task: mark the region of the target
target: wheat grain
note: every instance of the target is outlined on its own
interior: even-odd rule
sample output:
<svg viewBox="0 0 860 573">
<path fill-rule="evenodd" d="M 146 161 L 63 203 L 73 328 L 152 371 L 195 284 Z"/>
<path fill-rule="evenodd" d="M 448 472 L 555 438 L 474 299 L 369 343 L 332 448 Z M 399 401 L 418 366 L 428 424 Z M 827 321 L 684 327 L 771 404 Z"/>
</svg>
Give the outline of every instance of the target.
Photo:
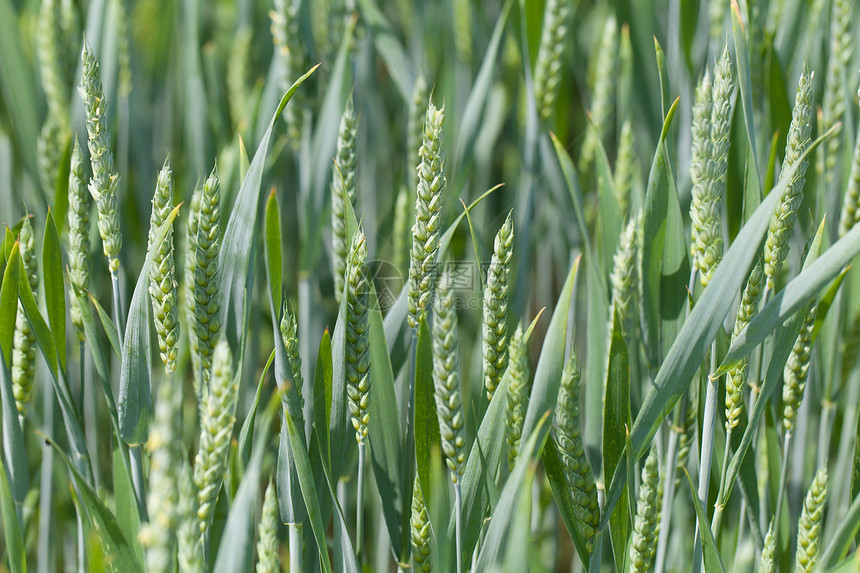
<svg viewBox="0 0 860 573">
<path fill-rule="evenodd" d="M 29 401 L 35 378 L 36 346 L 36 338 L 19 299 L 16 315 L 11 364 L 12 386 L 18 412 L 22 415 Z M 35 294 L 38 286 L 37 263 L 34 240 L 34 235 L 29 216 L 24 218 L 18 239 L 23 268 L 30 287 Z"/>
<path fill-rule="evenodd" d="M 85 176 L 85 167 L 81 149 L 77 138 L 75 138 L 70 161 L 69 184 L 68 195 L 69 199 L 68 218 L 68 274 L 70 283 L 77 295 L 81 296 L 89 287 L 90 270 L 89 251 L 89 242 L 91 199 L 84 186 Z M 73 323 L 76 327 L 79 341 L 84 341 L 84 325 L 78 296 L 72 296 L 70 300 L 70 316 Z"/>
<path fill-rule="evenodd" d="M 548 0 L 545 5 L 538 53 L 535 65 L 534 80 L 534 90 L 539 116 L 546 121 L 553 113 L 561 79 L 562 55 L 564 49 L 571 12 L 569 0 Z"/>
<path fill-rule="evenodd" d="M 265 492 L 261 519 L 259 525 L 259 537 L 257 545 L 258 562 L 256 568 L 256 573 L 277 573 L 281 571 L 279 550 L 278 531 L 279 515 L 277 493 L 273 483 L 270 479 Z"/>
<path fill-rule="evenodd" d="M 508 468 L 512 470 L 518 458 L 526 410 L 528 403 L 529 379 L 529 371 L 526 340 L 520 323 L 511 339 L 509 347 L 509 359 L 508 366 L 509 378 L 507 401 L 505 413 L 505 437 L 507 444 Z"/>
<path fill-rule="evenodd" d="M 411 534 L 412 554 L 416 570 L 428 573 L 433 571 L 431 555 L 431 534 L 429 516 L 417 475 L 414 482 L 411 506 Z"/>
<path fill-rule="evenodd" d="M 200 205 L 197 218 L 196 251 L 194 273 L 194 291 L 195 335 L 192 340 L 199 357 L 204 394 L 210 378 L 213 356 L 213 348 L 220 332 L 220 309 L 218 256 L 220 248 L 220 180 L 216 166 L 204 183 L 200 197 Z"/>
<path fill-rule="evenodd" d="M 352 424 L 356 432 L 356 439 L 359 444 L 363 444 L 367 437 L 369 418 L 369 405 L 371 390 L 368 320 L 368 277 L 366 264 L 367 256 L 367 248 L 365 236 L 360 230 L 354 235 L 348 258 L 347 275 L 347 308 L 345 342 L 347 394 Z"/>
<path fill-rule="evenodd" d="M 798 524 L 797 547 L 795 569 L 796 573 L 811 573 L 816 567 L 820 541 L 821 525 L 828 488 L 828 475 L 826 467 L 821 467 L 818 472 L 807 494 Z"/>
<path fill-rule="evenodd" d="M 351 97 L 349 97 L 340 120 L 336 152 L 332 174 L 331 197 L 332 271 L 334 277 L 335 299 L 339 303 L 343 293 L 346 268 L 346 259 L 348 252 L 345 207 L 345 201 L 349 201 L 354 208 L 356 199 L 357 122 Z"/>
</svg>

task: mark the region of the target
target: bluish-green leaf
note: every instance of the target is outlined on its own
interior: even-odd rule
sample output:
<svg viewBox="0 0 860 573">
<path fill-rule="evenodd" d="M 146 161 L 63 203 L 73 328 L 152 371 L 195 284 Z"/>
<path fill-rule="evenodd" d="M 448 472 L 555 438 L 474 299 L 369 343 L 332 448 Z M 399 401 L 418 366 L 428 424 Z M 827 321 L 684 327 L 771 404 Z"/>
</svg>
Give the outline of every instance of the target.
<svg viewBox="0 0 860 573">
<path fill-rule="evenodd" d="M 61 249 L 59 235 L 50 207 L 47 216 L 42 247 L 43 288 L 48 319 L 54 339 L 62 369 L 66 370 L 66 306 Z"/>
<path fill-rule="evenodd" d="M 11 486 L 10 493 L 15 502 L 19 504 L 23 502 L 29 488 L 28 466 L 25 445 L 22 431 L 18 421 L 18 414 L 13 393 L 11 374 L 5 363 L 5 354 L 0 348 L 0 398 L 2 398 L 2 424 L 3 464 L 6 470 L 5 479 L 7 475 Z M 8 483 L 5 487 L 10 487 Z"/>
<path fill-rule="evenodd" d="M 538 419 L 555 409 L 562 372 L 565 362 L 565 352 L 571 301 L 574 284 L 579 266 L 579 257 L 571 266 L 555 307 L 552 318 L 546 333 L 538 362 L 536 367 L 523 428 L 523 435 L 530 435 L 536 426 Z"/>
<path fill-rule="evenodd" d="M 224 332 L 232 338 L 231 343 L 243 339 L 243 333 L 247 331 L 244 318 L 243 303 L 252 251 L 249 246 L 257 230 L 256 226 L 258 206 L 260 199 L 260 189 L 271 137 L 275 124 L 298 87 L 317 69 L 317 65 L 295 81 L 282 98 L 262 138 L 235 200 L 229 211 L 230 215 L 222 240 L 218 263 L 221 276 L 221 309 Z"/>
<path fill-rule="evenodd" d="M 115 506 L 115 512 L 119 528 L 130 545 L 140 563 L 144 563 L 144 554 L 143 547 L 138 536 L 140 531 L 141 525 L 137 502 L 127 461 L 123 458 L 127 455 L 116 448 L 113 452 L 113 475 Z"/>
<path fill-rule="evenodd" d="M 416 358 L 415 381 L 415 445 L 418 477 L 422 486 L 422 491 L 427 507 L 431 507 L 432 489 L 430 485 L 432 456 L 438 455 L 441 450 L 441 442 L 438 417 L 435 399 L 435 391 L 433 377 L 433 352 L 430 332 L 426 315 L 420 320 Z"/>
<path fill-rule="evenodd" d="M 2 515 L 3 529 L 6 549 L 11 573 L 26 573 L 26 556 L 22 531 L 17 515 L 6 471 L 3 466 L 0 466 L 0 511 Z"/>
<path fill-rule="evenodd" d="M 6 266 L 3 276 L 3 281 L 0 285 L 0 316 L 9 318 L 0 321 L 0 348 L 5 358 L 5 364 L 7 368 L 11 368 L 11 364 L 14 334 L 17 311 L 19 275 L 19 265 L 14 263 L 18 260 L 20 244 L 16 240 L 8 256 L 10 263 Z"/>
<path fill-rule="evenodd" d="M 704 564 L 706 572 L 715 572 L 719 571 L 725 573 L 725 569 L 719 555 L 707 515 L 699 498 L 688 472 L 684 469 L 685 474 L 690 487 L 691 494 L 699 525 L 699 531 L 702 532 Z"/>
<path fill-rule="evenodd" d="M 577 554 L 586 570 L 589 565 L 589 554 L 586 543 L 580 534 L 576 524 L 578 520 L 570 489 L 555 441 L 550 437 L 544 449 L 542 456 L 543 465 L 558 509 L 567 530 L 577 549 Z"/>
<path fill-rule="evenodd" d="M 627 347 L 622 333 L 620 319 L 617 312 L 612 312 L 612 323 L 605 391 L 603 426 L 603 472 L 605 476 L 612 476 L 624 456 L 625 446 L 627 438 L 627 430 L 630 426 L 630 377 Z M 624 487 L 618 503 L 609 518 L 610 537 L 617 571 L 623 571 L 626 554 L 627 540 L 630 529 L 630 519 L 628 503 L 629 484 Z"/>
</svg>

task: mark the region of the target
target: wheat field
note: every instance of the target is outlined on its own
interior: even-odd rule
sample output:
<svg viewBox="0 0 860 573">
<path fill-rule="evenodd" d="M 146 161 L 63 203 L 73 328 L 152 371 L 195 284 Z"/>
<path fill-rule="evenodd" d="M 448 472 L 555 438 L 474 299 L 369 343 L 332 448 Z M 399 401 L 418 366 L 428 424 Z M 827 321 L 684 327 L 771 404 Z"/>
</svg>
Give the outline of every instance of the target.
<svg viewBox="0 0 860 573">
<path fill-rule="evenodd" d="M 0 0 L 0 377 L 0 571 L 77 572 L 590 572 L 860 572 L 860 248 L 860 4 L 846 0 Z"/>
</svg>

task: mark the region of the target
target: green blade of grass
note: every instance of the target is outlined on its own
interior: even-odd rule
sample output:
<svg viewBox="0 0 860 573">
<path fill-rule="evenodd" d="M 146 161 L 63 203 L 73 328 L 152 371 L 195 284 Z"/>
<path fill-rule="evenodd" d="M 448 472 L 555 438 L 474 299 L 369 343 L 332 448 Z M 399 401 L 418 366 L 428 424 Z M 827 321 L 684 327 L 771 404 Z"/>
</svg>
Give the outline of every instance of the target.
<svg viewBox="0 0 860 573">
<path fill-rule="evenodd" d="M 431 337 L 425 314 L 420 320 L 416 358 L 415 381 L 415 446 L 418 477 L 422 486 L 422 491 L 426 506 L 431 507 L 432 490 L 430 486 L 431 472 L 431 457 L 438 454 L 441 450 L 441 442 L 438 417 L 435 399 L 435 391 L 433 377 L 433 361 Z"/>
<path fill-rule="evenodd" d="M 515 511 L 521 498 L 531 495 L 531 488 L 524 487 L 527 483 L 526 474 L 534 471 L 535 459 L 541 455 L 548 433 L 548 423 L 547 416 L 543 416 L 531 434 L 516 463 L 503 489 L 497 506 L 494 512 L 478 558 L 476 570 L 481 571 L 498 569 L 503 565 L 503 560 L 505 544 L 509 538 L 509 534 Z M 465 554 L 464 559 L 469 557 Z"/>
<path fill-rule="evenodd" d="M 42 247 L 43 288 L 48 319 L 54 339 L 62 369 L 66 370 L 66 304 L 60 241 L 58 232 L 51 209 L 49 207 L 46 222 Z"/>
<path fill-rule="evenodd" d="M 678 204 L 677 193 L 673 191 L 666 142 L 678 105 L 677 98 L 667 113 L 653 159 L 647 183 L 644 210 L 642 251 L 640 271 L 642 296 L 642 302 L 640 306 L 643 342 L 648 360 L 653 366 L 659 364 L 668 347 L 661 342 L 661 323 L 665 316 L 662 312 L 663 294 L 664 264 L 675 262 L 676 266 L 666 265 L 665 273 L 674 271 L 677 267 L 679 250 L 683 252 L 679 260 L 685 261 L 688 250 L 683 232 L 683 224 L 678 225 Z M 686 301 L 686 277 L 681 277 L 683 291 L 681 304 L 682 312 Z M 681 244 L 673 243 L 680 238 Z M 674 260 L 664 261 L 669 258 Z"/>
<path fill-rule="evenodd" d="M 819 561 L 820 567 L 833 567 L 847 554 L 860 528 L 860 495 L 856 495 L 848 511 L 829 541 Z"/>
<path fill-rule="evenodd" d="M 318 64 L 296 80 L 282 98 L 262 138 L 230 211 L 230 215 L 222 239 L 219 260 L 222 323 L 232 345 L 243 338 L 248 329 L 244 316 L 248 313 L 244 309 L 244 293 L 250 279 L 248 273 L 252 250 L 247 247 L 255 235 L 258 208 L 262 178 L 271 137 L 276 122 L 300 85 L 317 69 Z"/>
<path fill-rule="evenodd" d="M 628 353 L 621 328 L 620 318 L 617 312 L 612 312 L 612 323 L 605 389 L 602 450 L 603 454 L 603 475 L 612 476 L 624 456 L 625 446 L 630 425 L 630 379 Z M 625 562 L 628 536 L 630 529 L 630 513 L 628 503 L 630 484 L 626 484 L 617 505 L 609 518 L 609 530 L 616 570 L 623 571 Z"/>
<path fill-rule="evenodd" d="M 556 407 L 562 371 L 564 367 L 566 343 L 572 295 L 580 260 L 578 257 L 571 266 L 557 301 L 544 341 L 540 356 L 536 367 L 523 428 L 523 435 L 531 435 L 539 419 Z"/>
<path fill-rule="evenodd" d="M 685 467 L 684 472 L 689 484 L 700 530 L 703 534 L 703 551 L 705 567 L 705 571 L 711 572 L 715 572 L 719 571 L 725 573 L 725 568 L 722 564 L 713 534 L 710 527 L 710 522 L 699 498 L 694 485 Z"/>
<path fill-rule="evenodd" d="M 67 469 L 72 479 L 75 505 L 82 517 L 85 533 L 87 556 L 90 563 L 101 563 L 105 571 L 119 573 L 144 572 L 144 567 L 131 545 L 124 535 L 114 515 L 105 505 L 96 493 L 55 442 L 50 438 L 42 436 L 52 447 Z"/>
<path fill-rule="evenodd" d="M 5 268 L 2 285 L 0 285 L 0 316 L 11 318 L 0 321 L 0 348 L 5 358 L 5 367 L 11 368 L 12 351 L 15 328 L 15 320 L 10 317 L 15 317 L 17 313 L 19 274 L 19 265 L 14 263 L 17 259 L 20 247 L 19 243 L 15 241 L 7 258 L 10 262 Z"/>
<path fill-rule="evenodd" d="M 589 564 L 589 553 L 585 542 L 576 526 L 578 519 L 569 487 L 554 439 L 550 437 L 547 442 L 542 455 L 543 464 L 552 492 L 555 501 L 563 522 L 577 550 L 577 554 L 582 562 L 583 566 L 587 571 Z"/>
<path fill-rule="evenodd" d="M 2 514 L 3 529 L 8 561 L 11 573 L 25 573 L 27 569 L 26 564 L 26 556 L 23 536 L 12 496 L 5 465 L 0 465 L 0 514 Z"/>
<path fill-rule="evenodd" d="M 5 354 L 0 349 L 0 391 L 2 414 L 3 464 L 5 468 L 4 480 L 8 477 L 8 483 L 5 487 L 11 487 L 10 494 L 17 504 L 23 503 L 29 488 L 29 481 L 27 457 L 23 434 L 18 421 L 18 414 L 13 393 L 11 373 L 5 363 Z"/>
<path fill-rule="evenodd" d="M 325 573 L 331 573 L 332 569 L 329 558 L 325 535 L 325 531 L 316 494 L 316 490 L 307 451 L 303 440 L 290 416 L 284 416 L 287 429 L 287 433 L 295 457 L 298 479 L 315 541 L 319 552 L 322 568 Z"/>
<path fill-rule="evenodd" d="M 754 122 L 750 68 L 750 60 L 747 36 L 742 23 L 738 5 L 736 0 L 732 0 L 731 5 L 732 33 L 735 49 L 735 57 L 738 67 L 737 72 L 740 95 L 743 109 L 748 143 L 752 159 L 752 180 L 757 186 L 761 184 L 761 180 L 757 148 L 757 141 Z"/>
</svg>

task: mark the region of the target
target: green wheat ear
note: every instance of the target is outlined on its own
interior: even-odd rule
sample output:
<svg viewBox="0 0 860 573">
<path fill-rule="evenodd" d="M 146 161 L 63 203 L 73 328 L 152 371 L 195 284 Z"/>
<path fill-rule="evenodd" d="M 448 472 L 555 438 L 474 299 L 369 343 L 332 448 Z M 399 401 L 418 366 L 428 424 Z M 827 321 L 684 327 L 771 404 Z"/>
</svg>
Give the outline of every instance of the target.
<svg viewBox="0 0 860 573">
<path fill-rule="evenodd" d="M 256 573 L 279 573 L 281 569 L 278 547 L 278 522 L 280 518 L 276 488 L 270 479 L 265 492 L 261 521 L 260 521 L 257 547 L 258 561 L 256 568 Z"/>
<path fill-rule="evenodd" d="M 852 0 L 833 0 L 832 5 L 830 42 L 830 54 L 825 81 L 822 109 L 822 125 L 818 128 L 823 132 L 844 120 L 846 109 L 846 96 L 844 86 L 845 82 L 844 77 L 853 55 L 853 44 L 851 32 L 852 12 Z M 838 160 L 842 141 L 840 136 L 841 128 L 837 128 L 836 132 L 827 141 L 823 147 L 824 161 L 818 164 L 824 173 L 826 182 L 830 184 L 836 174 L 835 168 Z"/>
<path fill-rule="evenodd" d="M 775 564 L 774 557 L 776 546 L 776 542 L 773 529 L 774 525 L 772 520 L 770 524 L 765 538 L 760 561 L 757 571 L 760 573 L 775 573 L 776 569 Z"/>
<path fill-rule="evenodd" d="M 692 111 L 690 175 L 693 189 L 704 187 L 709 154 L 712 99 L 712 87 L 710 71 L 707 67 L 697 84 L 694 103 Z M 697 251 L 698 247 L 697 226 L 694 221 L 691 227 L 691 255 L 695 265 L 697 261 Z M 695 199 L 697 192 L 691 191 L 694 198 L 691 204 L 691 216 L 696 203 Z"/>
<path fill-rule="evenodd" d="M 303 70 L 305 56 L 303 43 L 300 30 L 299 0 L 274 0 L 274 9 L 269 13 L 271 21 L 271 29 L 276 55 L 280 60 L 278 79 L 279 87 L 282 93 L 287 91 L 291 85 L 301 74 Z M 302 135 L 303 124 L 302 117 L 303 111 L 298 98 L 283 110 L 283 116 L 287 129 L 287 137 L 293 147 L 298 148 Z"/>
<path fill-rule="evenodd" d="M 803 509 L 798 524 L 796 563 L 795 568 L 796 573 L 812 573 L 816 567 L 819 550 L 821 526 L 828 488 L 828 475 L 826 467 L 822 467 L 817 473 L 805 499 Z"/>
<path fill-rule="evenodd" d="M 618 314 L 621 320 L 623 335 L 628 338 L 633 335 L 637 317 L 635 312 L 636 298 L 638 294 L 637 265 L 637 232 L 640 220 L 639 216 L 632 216 L 628 221 L 620 237 L 618 249 L 613 258 L 614 267 L 610 277 L 612 288 L 612 304 L 614 309 Z"/>
<path fill-rule="evenodd" d="M 367 246 L 364 234 L 360 230 L 355 233 L 348 257 L 346 303 L 347 308 L 345 342 L 347 395 L 352 423 L 356 433 L 356 440 L 360 445 L 367 439 L 369 419 L 369 404 L 371 389 L 368 319 L 368 299 L 369 279 L 366 265 L 367 259 Z"/>
<path fill-rule="evenodd" d="M 860 180 L 860 138 L 857 138 L 852 160 L 851 170 L 844 196 L 838 231 L 840 239 L 851 230 L 860 218 Z"/>
<path fill-rule="evenodd" d="M 412 554 L 416 571 L 427 573 L 433 571 L 431 556 L 431 533 L 429 515 L 417 475 L 414 482 L 411 506 L 411 534 Z"/>
<path fill-rule="evenodd" d="M 179 517 L 177 510 L 179 501 L 178 481 L 176 471 L 179 463 L 183 463 L 181 440 L 178 430 L 178 422 L 181 411 L 182 393 L 175 385 L 164 379 L 158 389 L 158 399 L 155 406 L 155 419 L 150 429 L 148 440 L 146 446 L 151 455 L 147 504 L 149 517 L 149 522 L 142 527 L 140 535 L 141 542 L 147 549 L 146 555 L 147 571 L 168 573 L 172 570 L 177 528 Z"/>
<path fill-rule="evenodd" d="M 655 552 L 662 501 L 662 478 L 659 474 L 659 457 L 655 443 L 651 448 L 642 470 L 641 483 L 629 556 L 631 572 L 645 572 L 650 571 Z"/>
<path fill-rule="evenodd" d="M 695 137 L 703 137 L 707 131 L 707 140 L 694 143 L 699 151 L 696 156 L 697 161 L 692 191 L 691 216 L 694 239 L 693 248 L 694 260 L 702 285 L 707 286 L 714 271 L 722 258 L 723 242 L 720 222 L 722 198 L 725 193 L 727 173 L 731 115 L 731 97 L 733 89 L 731 63 L 727 45 L 715 67 L 711 97 L 710 114 L 707 128 L 699 124 L 705 120 L 696 113 L 694 131 Z M 697 112 L 704 111 L 697 100 Z M 695 172 L 691 166 L 691 175 Z"/>
<path fill-rule="evenodd" d="M 788 241 L 802 201 L 808 159 L 800 159 L 811 141 L 812 124 L 813 76 L 805 66 L 799 80 L 791 124 L 789 130 L 784 161 L 781 172 L 786 173 L 797 164 L 798 168 L 786 186 L 780 198 L 780 202 L 771 218 L 764 251 L 765 273 L 767 280 L 767 290 L 772 291 L 775 286 L 775 276 L 781 269 L 788 252 Z"/>
<path fill-rule="evenodd" d="M 16 313 L 11 364 L 12 386 L 18 412 L 22 416 L 30 399 L 35 377 L 36 349 L 36 336 L 19 300 Z M 34 235 L 29 216 L 24 218 L 18 239 L 24 270 L 31 289 L 35 296 L 38 285 L 37 264 L 34 240 Z"/>
<path fill-rule="evenodd" d="M 122 243 L 118 210 L 117 192 L 120 179 L 114 168 L 113 158 L 110 148 L 110 139 L 107 131 L 106 102 L 99 76 L 99 64 L 86 41 L 82 53 L 82 69 L 81 84 L 78 90 L 84 102 L 92 176 L 89 185 L 89 190 L 96 203 L 98 214 L 98 226 L 103 245 L 103 251 L 108 260 L 111 272 L 115 273 L 119 267 L 118 257 Z"/>
<path fill-rule="evenodd" d="M 783 426 L 786 432 L 793 430 L 796 416 L 804 397 L 811 357 L 812 336 L 817 312 L 817 301 L 813 301 L 808 307 L 804 320 L 783 372 Z"/>
<path fill-rule="evenodd" d="M 69 186 L 68 229 L 67 235 L 68 241 L 68 274 L 70 283 L 76 294 L 82 297 L 89 287 L 90 267 L 89 252 L 90 246 L 89 242 L 91 199 L 85 188 L 85 171 L 83 155 L 77 138 L 75 138 L 70 161 Z M 82 310 L 79 306 L 79 296 L 70 297 L 70 314 L 72 322 L 76 327 L 78 338 L 81 343 L 85 338 Z"/>
<path fill-rule="evenodd" d="M 460 387 L 460 378 L 458 369 L 459 353 L 459 339 L 457 315 L 449 272 L 444 272 L 440 278 L 436 291 L 432 332 L 433 352 L 433 376 L 442 447 L 452 482 L 456 484 L 464 474 L 466 461 L 465 424 Z"/>
<path fill-rule="evenodd" d="M 567 483 L 570 489 L 577 519 L 575 523 L 580 535 L 585 539 L 587 548 L 590 553 L 600 518 L 600 512 L 593 470 L 587 458 L 581 433 L 579 399 L 581 375 L 580 366 L 575 355 L 572 353 L 562 373 L 557 406 L 554 415 L 554 421 L 559 452 L 564 466 Z"/>
<path fill-rule="evenodd" d="M 423 71 L 419 70 L 414 83 L 409 104 L 407 123 L 407 170 L 408 176 L 407 183 L 410 190 L 416 189 L 418 184 L 418 171 L 413 167 L 421 162 L 421 147 L 423 142 L 426 114 L 429 103 L 429 90 L 427 80 Z"/>
<path fill-rule="evenodd" d="M 558 92 L 558 88 L 561 78 L 562 57 L 571 13 L 571 8 L 569 0 L 549 0 L 545 3 L 541 36 L 537 59 L 535 64 L 534 85 L 535 98 L 539 114 L 542 120 L 547 120 L 553 112 Z"/>
<path fill-rule="evenodd" d="M 630 215 L 633 188 L 636 175 L 635 138 L 630 120 L 626 120 L 622 123 L 614 176 L 614 192 L 616 201 L 623 220 L 627 220 Z"/>
<path fill-rule="evenodd" d="M 587 130 L 581 153 L 579 166 L 583 181 L 583 189 L 588 190 L 593 189 L 595 180 L 594 167 L 600 143 L 604 142 L 609 134 L 614 131 L 614 114 L 618 59 L 618 35 L 617 24 L 614 16 L 609 16 L 605 21 L 596 57 L 592 62 L 589 77 L 594 80 L 589 82 L 592 87 L 592 97 L 590 111 L 591 127 Z"/>
<path fill-rule="evenodd" d="M 346 269 L 346 259 L 348 252 L 345 210 L 345 199 L 355 206 L 356 196 L 357 130 L 357 122 L 351 97 L 349 97 L 340 121 L 335 159 L 332 171 L 331 203 L 332 261 L 335 291 L 335 299 L 339 303 L 342 296 Z"/>
<path fill-rule="evenodd" d="M 171 373 L 175 371 L 178 352 L 177 282 L 175 278 L 174 239 L 172 225 L 163 241 L 158 245 L 153 244 L 158 231 L 166 221 L 173 207 L 173 183 L 169 160 L 167 158 L 157 178 L 156 187 L 152 202 L 148 249 L 154 251 L 150 270 L 150 282 L 149 289 L 161 358 L 167 372 Z"/>
<path fill-rule="evenodd" d="M 750 274 L 743 292 L 741 302 L 738 306 L 736 320 L 732 334 L 732 342 L 734 342 L 758 311 L 760 299 L 764 285 L 763 265 L 759 258 Z M 743 392 L 747 374 L 746 369 L 750 358 L 746 357 L 739 364 L 731 368 L 725 377 L 726 393 L 725 401 L 726 429 L 737 427 L 743 408 Z"/>
<path fill-rule="evenodd" d="M 280 325 L 280 329 L 290 368 L 291 375 L 298 392 L 300 406 L 303 411 L 304 405 L 302 363 L 298 338 L 298 325 L 294 313 L 288 305 L 283 314 Z"/>
<path fill-rule="evenodd" d="M 442 145 L 442 128 L 444 117 L 444 110 L 438 109 L 431 103 L 427 107 L 423 143 L 420 150 L 421 159 L 418 169 L 418 178 L 415 222 L 412 228 L 413 239 L 410 263 L 408 289 L 408 324 L 414 329 L 432 297 L 433 285 L 435 280 L 434 271 L 437 256 L 442 213 L 443 192 L 446 182 L 444 171 L 444 161 Z"/>
<path fill-rule="evenodd" d="M 197 488 L 199 531 L 202 535 L 208 530 L 216 501 L 227 469 L 227 463 L 238 395 L 238 386 L 232 373 L 232 354 L 228 343 L 222 338 L 214 349 L 210 388 L 202 401 L 200 444 L 194 467 L 194 481 Z"/>
<path fill-rule="evenodd" d="M 487 279 L 483 299 L 482 350 L 484 384 L 488 400 L 492 400 L 495 390 L 500 382 L 507 364 L 507 342 L 506 337 L 510 263 L 513 251 L 513 242 L 514 236 L 512 210 L 496 236 L 494 242 L 494 250 L 487 273 Z"/>
<path fill-rule="evenodd" d="M 196 344 L 196 351 L 199 356 L 204 392 L 210 378 L 213 349 L 220 332 L 220 296 L 218 258 L 220 249 L 219 228 L 221 191 L 217 165 L 203 185 L 197 219 L 196 249 L 194 273 L 194 289 L 195 335 L 192 342 Z"/>
<path fill-rule="evenodd" d="M 505 416 L 505 438 L 507 443 L 508 465 L 512 471 L 518 457 L 520 447 L 525 416 L 528 404 L 529 378 L 530 377 L 527 352 L 527 346 L 521 324 L 520 323 L 510 341 L 508 369 L 510 375 Z"/>
</svg>

